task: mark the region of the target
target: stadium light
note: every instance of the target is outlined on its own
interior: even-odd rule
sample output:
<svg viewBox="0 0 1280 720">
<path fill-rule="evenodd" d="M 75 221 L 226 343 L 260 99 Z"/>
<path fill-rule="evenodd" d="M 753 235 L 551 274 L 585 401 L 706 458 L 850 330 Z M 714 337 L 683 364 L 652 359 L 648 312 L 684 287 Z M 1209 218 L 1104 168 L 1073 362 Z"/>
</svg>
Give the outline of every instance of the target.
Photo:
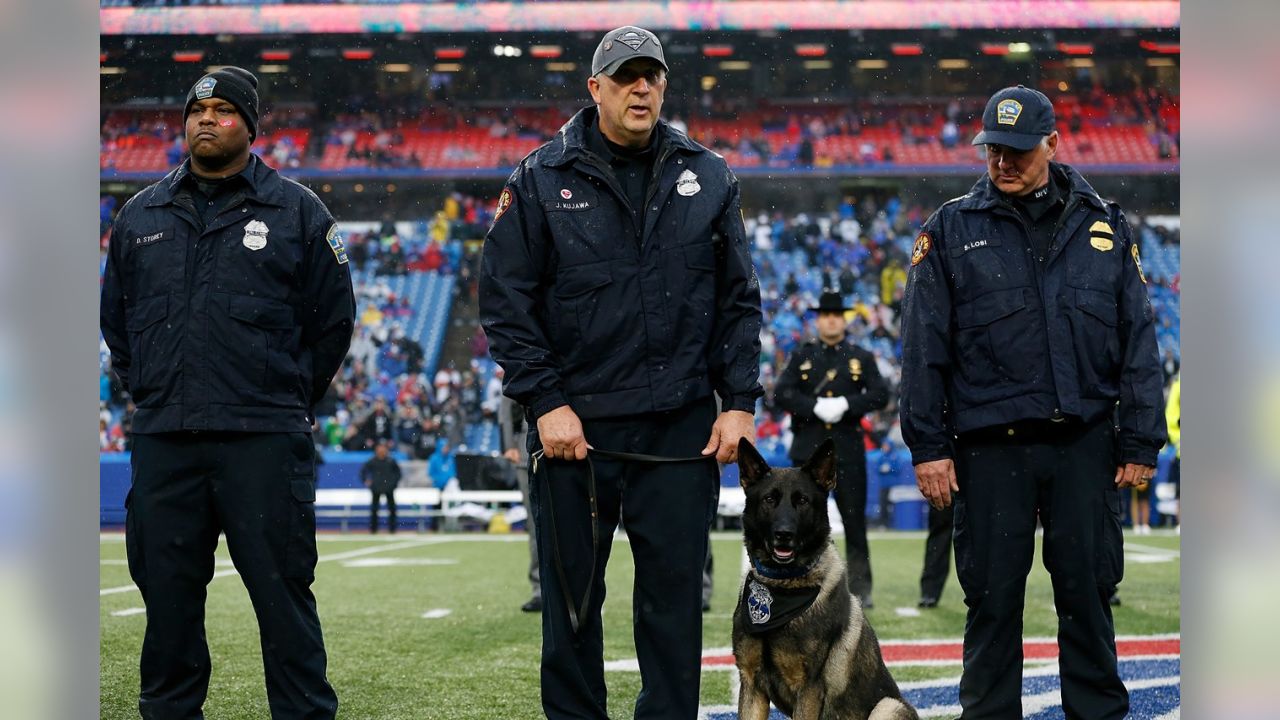
<svg viewBox="0 0 1280 720">
<path fill-rule="evenodd" d="M 862 70 L 879 70 L 886 69 L 889 64 L 887 60 L 881 59 L 861 59 L 856 62 L 857 69 Z"/>
<path fill-rule="evenodd" d="M 441 60 L 460 60 L 464 58 L 466 51 L 464 47 L 441 47 L 435 49 L 434 54 L 435 58 Z"/>
<path fill-rule="evenodd" d="M 102 66 L 100 69 L 100 75 L 117 75 L 126 73 L 126 69 L 122 67 L 106 66 Z"/>
<path fill-rule="evenodd" d="M 433 71 L 440 73 L 450 73 L 459 72 L 463 66 L 459 63 L 436 63 L 433 67 Z"/>
<path fill-rule="evenodd" d="M 1144 40 L 1140 42 L 1140 47 L 1145 50 L 1162 54 L 1180 54 L 1180 43 L 1167 43 Z"/>
<path fill-rule="evenodd" d="M 365 61 L 370 60 L 373 56 L 373 50 L 362 48 L 347 48 L 340 51 L 344 60 L 353 61 Z"/>
<path fill-rule="evenodd" d="M 1031 44 L 1024 42 L 1008 43 L 1008 54 L 1029 54 L 1031 51 Z"/>
<path fill-rule="evenodd" d="M 274 74 L 287 73 L 289 68 L 284 64 L 262 64 L 258 66 L 258 72 L 265 74 Z"/>
<path fill-rule="evenodd" d="M 940 59 L 937 64 L 939 69 L 948 70 L 957 70 L 969 68 L 970 64 L 967 59 Z"/>
<path fill-rule="evenodd" d="M 1146 63 L 1148 67 L 1172 67 L 1176 66 L 1176 62 L 1172 58 L 1160 57 L 1150 57 L 1152 58 L 1147 58 Z"/>
<path fill-rule="evenodd" d="M 265 62 L 288 62 L 291 58 L 291 50 L 285 49 L 276 49 L 272 50 L 262 50 L 259 57 Z"/>
<path fill-rule="evenodd" d="M 915 43 L 895 43 L 890 46 L 892 54 L 898 56 L 918 56 L 923 54 L 923 48 L 921 44 Z"/>
<path fill-rule="evenodd" d="M 1095 66 L 1093 59 L 1089 58 L 1072 58 L 1067 61 L 1067 65 L 1071 67 L 1084 68 L 1091 68 Z"/>
<path fill-rule="evenodd" d="M 825 44 L 817 43 L 807 43 L 805 44 L 799 44 L 795 45 L 795 52 L 797 56 L 811 58 L 821 58 L 827 55 L 828 49 Z"/>
<path fill-rule="evenodd" d="M 1004 43 L 983 43 L 981 46 L 981 51 L 984 55 L 997 56 L 1007 56 L 1010 52 L 1010 44 Z"/>
<path fill-rule="evenodd" d="M 563 53 L 563 48 L 559 45 L 534 45 L 530 47 L 530 55 L 535 58 L 544 59 L 550 59 L 559 58 Z"/>
<path fill-rule="evenodd" d="M 173 62 L 196 63 L 203 61 L 204 53 L 203 49 L 193 51 L 175 51 L 172 55 Z"/>
<path fill-rule="evenodd" d="M 705 44 L 702 48 L 702 54 L 706 57 L 712 58 L 729 57 L 733 55 L 733 49 L 732 45 L 724 44 Z"/>
<path fill-rule="evenodd" d="M 390 63 L 382 65 L 382 72 L 393 73 L 407 73 L 412 71 L 411 65 L 403 63 Z"/>
<path fill-rule="evenodd" d="M 545 65 L 548 72 L 573 72 L 576 70 L 577 66 L 575 62 L 549 62 Z"/>
<path fill-rule="evenodd" d="M 750 69 L 751 65 L 750 61 L 740 60 L 730 60 L 726 61 L 722 61 L 718 64 L 721 70 L 730 71 L 742 71 Z"/>
<path fill-rule="evenodd" d="M 1061 52 L 1070 55 L 1089 55 L 1093 53 L 1094 47 L 1091 43 L 1076 43 L 1058 42 L 1057 49 Z"/>
<path fill-rule="evenodd" d="M 827 70 L 832 68 L 833 64 L 831 60 L 805 60 L 803 65 L 806 70 Z"/>
<path fill-rule="evenodd" d="M 718 81 L 716 77 L 707 75 L 701 78 L 700 84 L 703 91 L 710 91 L 717 85 Z"/>
<path fill-rule="evenodd" d="M 523 50 L 518 47 L 510 45 L 495 45 L 492 49 L 493 55 L 497 57 L 519 57 L 523 55 Z"/>
</svg>

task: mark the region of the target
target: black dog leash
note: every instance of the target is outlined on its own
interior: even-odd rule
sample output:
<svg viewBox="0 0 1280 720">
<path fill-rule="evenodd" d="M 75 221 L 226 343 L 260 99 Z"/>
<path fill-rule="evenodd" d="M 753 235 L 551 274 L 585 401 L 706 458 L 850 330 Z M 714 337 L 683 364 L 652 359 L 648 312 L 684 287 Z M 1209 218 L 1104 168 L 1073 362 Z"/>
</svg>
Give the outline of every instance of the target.
<svg viewBox="0 0 1280 720">
<path fill-rule="evenodd" d="M 553 559 L 570 618 L 571 628 L 575 635 L 578 631 L 593 589 L 599 540 L 598 504 L 594 468 L 591 459 L 592 455 L 607 459 L 652 464 L 691 463 L 701 461 L 714 461 L 714 455 L 677 458 L 635 453 L 595 449 L 589 449 L 587 458 L 588 480 L 588 493 L 591 521 L 592 552 L 591 570 L 581 603 L 575 604 L 568 584 L 561 557 L 555 515 L 553 497 L 550 487 L 547 488 L 546 499 L 553 550 Z M 536 476 L 538 462 L 543 458 L 544 452 L 540 449 L 531 456 L 533 471 Z"/>
</svg>

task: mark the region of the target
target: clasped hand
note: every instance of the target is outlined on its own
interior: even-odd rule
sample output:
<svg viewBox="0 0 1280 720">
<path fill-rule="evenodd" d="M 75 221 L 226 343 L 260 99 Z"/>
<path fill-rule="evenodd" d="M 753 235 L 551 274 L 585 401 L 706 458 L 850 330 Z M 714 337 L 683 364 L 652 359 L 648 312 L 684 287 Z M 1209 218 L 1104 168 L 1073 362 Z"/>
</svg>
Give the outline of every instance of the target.
<svg viewBox="0 0 1280 720">
<path fill-rule="evenodd" d="M 816 416 L 824 422 L 829 424 L 833 424 L 840 421 L 843 416 L 848 410 L 849 406 L 847 398 L 843 397 L 826 397 L 817 399 L 813 411 Z"/>
</svg>

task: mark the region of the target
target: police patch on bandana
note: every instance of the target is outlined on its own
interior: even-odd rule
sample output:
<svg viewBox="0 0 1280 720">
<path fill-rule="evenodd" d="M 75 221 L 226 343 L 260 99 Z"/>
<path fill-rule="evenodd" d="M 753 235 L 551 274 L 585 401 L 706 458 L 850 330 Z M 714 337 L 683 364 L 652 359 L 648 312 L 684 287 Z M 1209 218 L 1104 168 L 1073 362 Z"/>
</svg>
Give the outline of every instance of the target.
<svg viewBox="0 0 1280 720">
<path fill-rule="evenodd" d="M 773 600 L 768 588 L 752 579 L 749 583 L 749 596 L 747 600 L 749 615 L 753 624 L 759 625 L 768 622 L 771 617 L 771 607 Z"/>
<path fill-rule="evenodd" d="M 513 204 L 514 198 L 510 188 L 504 188 L 498 200 L 493 223 L 495 226 L 499 220 L 508 208 Z"/>
<path fill-rule="evenodd" d="M 326 235 L 326 240 L 334 254 L 339 264 L 344 264 L 348 262 L 348 258 L 343 241 L 338 227 L 335 222 L 330 228 Z"/>
<path fill-rule="evenodd" d="M 749 634 L 761 634 L 779 628 L 805 612 L 817 598 L 821 590 L 820 586 L 806 586 L 797 588 L 781 587 L 769 587 L 753 577 L 747 581 L 739 601 L 750 622 L 745 629 Z"/>
<path fill-rule="evenodd" d="M 920 263 L 928 253 L 931 247 L 931 237 L 926 233 L 922 231 L 917 238 L 914 246 L 910 265 L 914 266 Z"/>
<path fill-rule="evenodd" d="M 1147 284 L 1147 280 L 1145 276 L 1139 254 L 1139 250 L 1136 243 L 1131 246 L 1131 253 L 1140 278 L 1144 285 Z"/>
</svg>

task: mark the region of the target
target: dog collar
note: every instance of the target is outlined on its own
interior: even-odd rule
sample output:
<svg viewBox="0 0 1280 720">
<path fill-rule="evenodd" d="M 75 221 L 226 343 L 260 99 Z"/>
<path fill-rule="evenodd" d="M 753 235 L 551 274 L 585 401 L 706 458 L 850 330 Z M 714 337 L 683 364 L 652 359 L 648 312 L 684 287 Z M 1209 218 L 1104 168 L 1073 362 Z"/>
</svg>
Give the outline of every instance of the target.
<svg viewBox="0 0 1280 720">
<path fill-rule="evenodd" d="M 740 602 L 749 621 L 744 630 L 750 634 L 761 634 L 780 627 L 806 611 L 818 597 L 821 588 L 817 586 L 794 589 L 788 588 L 769 587 L 752 578 L 744 586 Z"/>
<path fill-rule="evenodd" d="M 767 579 L 784 580 L 797 578 L 808 574 L 814 565 L 798 565 L 793 568 L 789 567 L 785 569 L 769 568 L 765 566 L 756 559 L 752 557 L 752 566 L 755 573 Z"/>
</svg>

